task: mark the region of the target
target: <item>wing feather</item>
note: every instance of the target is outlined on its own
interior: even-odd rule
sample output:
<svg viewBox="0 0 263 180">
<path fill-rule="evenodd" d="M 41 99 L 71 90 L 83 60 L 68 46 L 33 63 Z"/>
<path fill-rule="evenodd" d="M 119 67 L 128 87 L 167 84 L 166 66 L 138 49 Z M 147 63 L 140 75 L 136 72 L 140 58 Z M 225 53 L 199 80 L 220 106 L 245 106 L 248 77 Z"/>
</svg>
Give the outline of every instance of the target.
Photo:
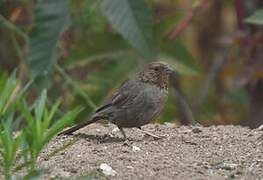
<svg viewBox="0 0 263 180">
<path fill-rule="evenodd" d="M 138 92 L 140 88 L 138 88 L 139 84 L 136 80 L 128 80 L 123 83 L 122 84 L 116 91 L 112 96 L 109 102 L 105 104 L 96 110 L 96 113 L 106 109 L 109 107 L 114 106 L 112 105 L 119 107 L 124 105 L 128 102 L 130 103 L 137 95 L 138 97 L 139 92 Z"/>
</svg>

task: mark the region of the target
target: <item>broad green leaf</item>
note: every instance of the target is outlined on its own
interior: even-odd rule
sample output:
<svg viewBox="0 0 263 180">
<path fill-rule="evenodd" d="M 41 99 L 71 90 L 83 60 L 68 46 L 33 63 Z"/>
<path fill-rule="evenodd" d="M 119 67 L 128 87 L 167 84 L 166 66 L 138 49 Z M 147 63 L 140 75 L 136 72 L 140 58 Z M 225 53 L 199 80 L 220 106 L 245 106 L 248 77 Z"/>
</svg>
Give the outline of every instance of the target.
<svg viewBox="0 0 263 180">
<path fill-rule="evenodd" d="M 245 19 L 245 22 L 248 23 L 258 25 L 263 25 L 263 9 L 260 9 L 258 10 L 252 14 L 252 15 Z"/>
<path fill-rule="evenodd" d="M 57 47 L 57 42 L 61 33 L 64 29 L 67 22 L 69 15 L 68 17 L 69 0 L 39 0 L 36 6 L 32 32 L 30 36 L 29 45 L 30 50 L 29 55 L 29 60 L 28 62 L 31 78 L 36 78 L 36 83 L 42 88 L 47 86 L 49 81 L 50 73 L 52 72 L 54 64 L 55 64 L 58 58 Z"/>
<path fill-rule="evenodd" d="M 148 58 L 153 58 L 153 23 L 152 14 L 144 0 L 102 0 L 101 5 L 101 9 L 102 13 L 108 20 L 116 31 L 118 31 L 137 51 L 143 55 Z"/>
<path fill-rule="evenodd" d="M 160 59 L 166 61 L 171 62 L 169 63 L 174 64 L 174 68 L 180 73 L 185 74 L 194 75 L 198 74 L 199 70 L 199 68 L 195 62 L 193 57 L 192 55 L 183 44 L 179 41 L 173 41 L 165 40 L 160 44 L 160 48 L 161 52 L 160 51 L 161 56 Z"/>
<path fill-rule="evenodd" d="M 117 55 L 118 57 L 119 52 L 121 52 L 129 50 L 129 47 L 127 43 L 118 35 L 112 33 L 106 32 L 104 33 L 95 33 L 90 35 L 89 37 L 79 41 L 72 49 L 68 61 L 69 62 L 65 62 L 65 66 L 66 66 L 70 65 L 71 67 L 78 64 L 79 62 L 83 62 L 88 63 L 93 60 L 102 59 L 109 57 L 110 59 L 112 56 L 112 54 L 116 56 Z"/>
</svg>

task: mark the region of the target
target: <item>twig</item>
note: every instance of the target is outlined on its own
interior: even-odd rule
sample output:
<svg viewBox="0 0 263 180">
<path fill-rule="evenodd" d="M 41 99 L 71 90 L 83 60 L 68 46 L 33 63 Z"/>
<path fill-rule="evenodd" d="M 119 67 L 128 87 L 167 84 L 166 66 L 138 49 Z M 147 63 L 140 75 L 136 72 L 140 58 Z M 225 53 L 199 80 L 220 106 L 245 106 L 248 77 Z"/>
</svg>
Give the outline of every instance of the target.
<svg viewBox="0 0 263 180">
<path fill-rule="evenodd" d="M 171 80 L 171 84 L 174 90 L 174 93 L 176 98 L 177 106 L 179 110 L 180 116 L 180 122 L 184 125 L 192 124 L 195 125 L 199 124 L 195 118 L 192 111 L 190 106 L 187 101 L 187 99 L 181 88 L 181 86 L 179 80 L 179 75 L 175 73 L 175 74 L 172 75 Z"/>
<path fill-rule="evenodd" d="M 203 9 L 206 5 L 208 2 L 208 0 L 202 0 L 201 2 L 194 6 L 187 16 L 177 25 L 176 25 L 175 29 L 170 32 L 167 34 L 167 38 L 171 40 L 175 40 L 180 33 L 188 26 L 193 19 L 194 15 L 196 15 L 196 13 L 200 10 L 198 9 Z"/>
<path fill-rule="evenodd" d="M 243 21 L 244 19 L 244 11 L 243 6 L 241 0 L 236 0 L 234 1 L 235 5 L 236 13 L 238 26 L 239 30 L 244 31 L 245 29 L 245 25 Z"/>
<path fill-rule="evenodd" d="M 203 103 L 207 96 L 211 85 L 214 81 L 215 79 L 218 75 L 227 58 L 229 52 L 231 48 L 229 47 L 232 45 L 228 45 L 227 47 L 222 48 L 218 51 L 213 64 L 212 65 L 203 83 L 200 87 L 200 91 L 197 99 L 195 103 L 195 113 L 199 113 L 199 108 Z"/>
<path fill-rule="evenodd" d="M 22 62 L 26 62 L 26 60 L 23 55 L 22 51 L 19 45 L 19 43 L 18 43 L 14 33 L 12 33 L 12 36 L 11 36 L 13 44 L 14 44 L 15 50 L 19 60 Z"/>
<path fill-rule="evenodd" d="M 172 40 L 173 38 L 173 40 L 176 39 L 177 36 L 189 25 L 193 18 L 194 14 L 194 13 L 192 10 L 181 23 L 175 28 L 172 32 L 168 33 L 168 38 Z"/>
<path fill-rule="evenodd" d="M 121 50 L 119 51 L 109 52 L 97 55 L 93 55 L 87 58 L 82 59 L 78 61 L 78 62 L 71 65 L 69 65 L 67 66 L 67 70 L 69 70 L 79 67 L 81 67 L 89 63 L 93 62 L 102 61 L 106 61 L 111 60 L 115 58 L 118 58 L 124 55 L 126 55 L 132 53 L 132 51 L 128 50 Z"/>
<path fill-rule="evenodd" d="M 18 28 L 12 23 L 1 15 L 0 16 L 0 25 L 6 25 L 4 26 L 13 31 L 21 37 L 27 42 L 29 41 L 29 39 L 27 35 L 22 31 Z"/>
</svg>

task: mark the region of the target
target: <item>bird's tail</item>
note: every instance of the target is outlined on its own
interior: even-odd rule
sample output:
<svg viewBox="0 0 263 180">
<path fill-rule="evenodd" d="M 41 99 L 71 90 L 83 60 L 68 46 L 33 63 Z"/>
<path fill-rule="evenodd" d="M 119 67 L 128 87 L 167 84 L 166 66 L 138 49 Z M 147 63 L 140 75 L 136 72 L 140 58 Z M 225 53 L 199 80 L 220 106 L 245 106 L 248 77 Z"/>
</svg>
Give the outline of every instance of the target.
<svg viewBox="0 0 263 180">
<path fill-rule="evenodd" d="M 95 116 L 90 119 L 90 120 L 82 122 L 81 123 L 74 126 L 58 134 L 59 135 L 67 135 L 71 134 L 76 131 L 88 125 L 98 121 L 99 120 L 103 118 L 99 116 Z"/>
</svg>

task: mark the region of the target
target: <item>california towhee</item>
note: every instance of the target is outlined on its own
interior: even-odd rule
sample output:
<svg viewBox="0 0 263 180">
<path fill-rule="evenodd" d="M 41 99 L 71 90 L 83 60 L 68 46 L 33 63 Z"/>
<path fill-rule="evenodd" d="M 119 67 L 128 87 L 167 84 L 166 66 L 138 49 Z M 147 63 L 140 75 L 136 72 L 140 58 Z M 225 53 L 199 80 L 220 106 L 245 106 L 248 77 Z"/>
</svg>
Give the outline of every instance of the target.
<svg viewBox="0 0 263 180">
<path fill-rule="evenodd" d="M 79 124 L 66 130 L 59 134 L 71 134 L 76 131 L 85 126 L 95 122 L 102 119 L 105 119 L 114 124 L 117 125 L 126 140 L 126 136 L 123 128 L 131 128 L 135 127 L 139 128 L 144 125 L 149 123 L 153 120 L 158 117 L 164 108 L 165 102 L 167 98 L 168 92 L 168 79 L 170 74 L 174 72 L 172 68 L 169 67 L 169 65 L 163 62 L 154 62 L 147 65 L 142 72 L 141 72 L 133 79 L 127 81 L 123 83 L 119 89 L 114 93 L 110 101 L 96 110 L 95 114 L 91 118 L 89 121 L 86 121 Z"/>
</svg>

